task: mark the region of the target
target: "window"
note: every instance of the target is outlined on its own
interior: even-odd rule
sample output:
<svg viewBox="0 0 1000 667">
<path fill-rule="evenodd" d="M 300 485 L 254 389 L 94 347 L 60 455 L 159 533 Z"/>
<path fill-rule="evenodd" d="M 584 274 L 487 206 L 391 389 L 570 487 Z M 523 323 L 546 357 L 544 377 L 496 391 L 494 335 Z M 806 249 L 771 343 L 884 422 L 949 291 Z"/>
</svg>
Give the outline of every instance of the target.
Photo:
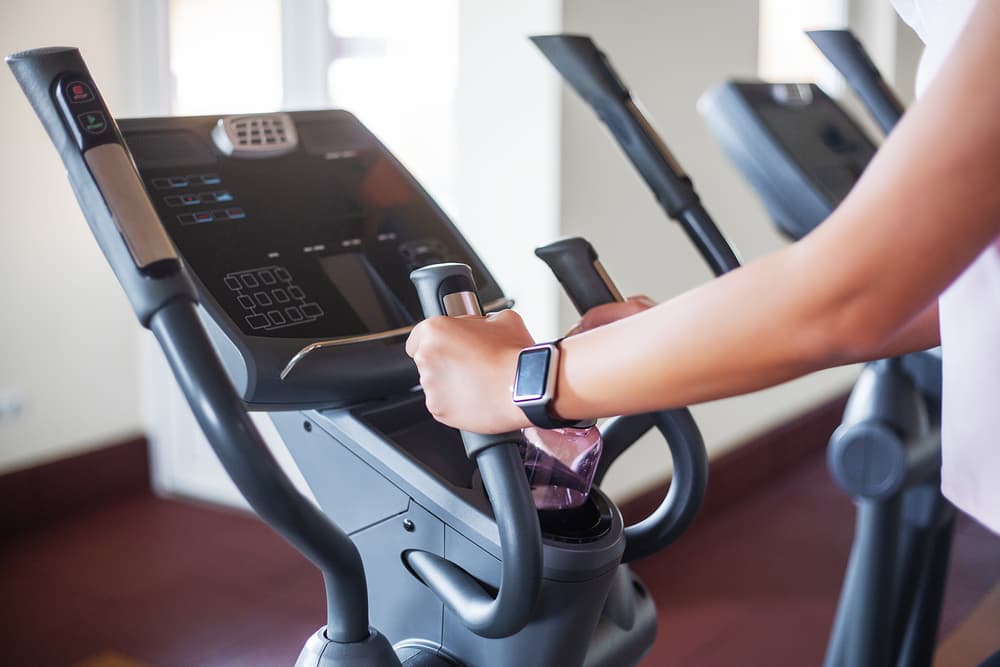
<svg viewBox="0 0 1000 667">
<path fill-rule="evenodd" d="M 173 85 L 170 112 L 182 115 L 278 110 L 282 105 L 281 18 L 281 0 L 171 0 L 169 16 L 169 63 Z"/>
<path fill-rule="evenodd" d="M 813 0 L 809 2 L 798 0 L 760 0 L 759 11 L 758 74 L 762 79 L 780 82 L 815 82 L 831 95 L 839 95 L 843 89 L 843 81 L 803 31 L 813 29 L 840 28 L 847 24 L 847 0 Z"/>
<path fill-rule="evenodd" d="M 316 88 L 305 97 L 320 106 L 336 106 L 355 113 L 409 168 L 447 210 L 456 210 L 456 152 L 455 89 L 457 85 L 458 0 L 437 0 L 417 3 L 406 0 L 301 0 L 295 3 L 278 0 L 169 0 L 169 64 L 172 82 L 171 113 L 183 114 L 258 112 L 297 107 L 284 74 L 287 66 L 315 69 L 326 76 L 315 80 L 295 81 L 296 85 Z M 329 30 L 315 29 L 307 12 L 319 13 Z M 297 35 L 296 30 L 310 30 L 310 35 Z"/>
</svg>

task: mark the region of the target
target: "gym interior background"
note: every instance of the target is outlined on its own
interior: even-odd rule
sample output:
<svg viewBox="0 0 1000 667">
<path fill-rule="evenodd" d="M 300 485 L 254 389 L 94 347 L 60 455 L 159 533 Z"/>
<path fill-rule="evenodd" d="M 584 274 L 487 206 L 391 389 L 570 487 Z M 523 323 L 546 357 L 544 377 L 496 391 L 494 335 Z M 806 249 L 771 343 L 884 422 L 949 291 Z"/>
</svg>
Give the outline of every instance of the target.
<svg viewBox="0 0 1000 667">
<path fill-rule="evenodd" d="M 56 43 L 79 46 L 117 116 L 243 112 L 337 106 L 353 110 L 406 163 L 463 230 L 522 312 L 537 339 L 553 337 L 576 319 L 568 301 L 531 249 L 561 236 L 584 236 L 592 242 L 621 289 L 662 300 L 711 277 L 677 226 L 668 221 L 604 130 L 524 36 L 562 31 L 590 34 L 606 50 L 694 180 L 705 203 L 746 260 L 783 245 L 753 193 L 722 155 L 696 110 L 697 97 L 710 86 L 732 76 L 816 80 L 856 111 L 860 108 L 801 34 L 802 28 L 850 26 L 906 103 L 912 101 L 912 84 L 921 45 L 884 0 L 622 0 L 512 0 L 507 2 L 371 0 L 5 0 L 0 7 L 0 45 L 4 53 Z M 58 159 L 11 76 L 0 74 L 0 117 L 8 135 L 0 188 L 0 264 L 6 288 L 0 291 L 0 476 L 143 438 L 148 442 L 152 484 L 161 495 L 239 506 L 242 502 L 203 441 L 149 336 L 139 328 L 81 216 Z M 845 395 L 858 372 L 854 367 L 820 373 L 767 391 L 694 408 L 714 458 Z M 619 502 L 637 497 L 669 476 L 655 439 L 638 447 L 612 471 L 607 487 Z"/>
</svg>

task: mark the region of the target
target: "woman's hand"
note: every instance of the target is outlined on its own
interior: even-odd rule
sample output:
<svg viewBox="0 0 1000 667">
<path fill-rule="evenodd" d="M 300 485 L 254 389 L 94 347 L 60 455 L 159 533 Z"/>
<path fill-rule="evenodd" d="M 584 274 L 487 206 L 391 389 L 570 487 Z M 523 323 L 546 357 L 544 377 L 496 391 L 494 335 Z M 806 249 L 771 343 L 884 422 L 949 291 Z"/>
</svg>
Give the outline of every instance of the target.
<svg viewBox="0 0 1000 667">
<path fill-rule="evenodd" d="M 629 296 L 624 302 L 616 302 L 599 305 L 586 312 L 581 319 L 566 335 L 574 335 L 608 324 L 648 309 L 656 305 L 655 301 L 644 295 Z"/>
<path fill-rule="evenodd" d="M 507 310 L 487 317 L 432 317 L 415 326 L 406 344 L 406 351 L 416 362 L 429 412 L 439 421 L 449 426 L 477 433 L 491 434 L 516 430 L 530 425 L 524 414 L 511 400 L 511 387 L 520 350 L 535 343 L 518 313 Z"/>
</svg>

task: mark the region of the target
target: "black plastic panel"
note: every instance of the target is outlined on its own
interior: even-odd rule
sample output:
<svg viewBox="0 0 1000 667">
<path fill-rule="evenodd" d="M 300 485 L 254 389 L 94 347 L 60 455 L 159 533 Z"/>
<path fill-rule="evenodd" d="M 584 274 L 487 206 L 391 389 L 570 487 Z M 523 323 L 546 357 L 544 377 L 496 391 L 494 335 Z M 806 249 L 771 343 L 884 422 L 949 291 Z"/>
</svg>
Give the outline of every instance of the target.
<svg viewBox="0 0 1000 667">
<path fill-rule="evenodd" d="M 778 84 L 736 81 L 723 84 L 708 92 L 699 104 L 699 108 L 728 156 L 756 190 L 779 228 L 793 239 L 801 238 L 824 220 L 848 194 L 878 149 L 848 114 L 833 100 L 814 84 Z"/>
<path fill-rule="evenodd" d="M 255 403 L 278 403 L 290 406 L 333 404 L 385 395 L 413 385 L 416 379 L 402 351 L 402 339 L 325 349 L 305 359 L 284 382 L 278 377 L 294 354 L 312 342 L 378 333 L 414 324 L 422 314 L 409 274 L 416 267 L 447 260 L 470 264 L 485 302 L 504 297 L 485 267 L 437 205 L 380 142 L 349 112 L 290 112 L 300 143 L 295 150 L 271 157 L 227 155 L 212 140 L 218 117 L 202 117 L 123 120 L 120 124 L 158 214 L 203 293 L 202 302 L 243 355 L 250 377 L 244 398 Z M 296 395 L 295 382 L 302 382 L 302 392 Z"/>
</svg>

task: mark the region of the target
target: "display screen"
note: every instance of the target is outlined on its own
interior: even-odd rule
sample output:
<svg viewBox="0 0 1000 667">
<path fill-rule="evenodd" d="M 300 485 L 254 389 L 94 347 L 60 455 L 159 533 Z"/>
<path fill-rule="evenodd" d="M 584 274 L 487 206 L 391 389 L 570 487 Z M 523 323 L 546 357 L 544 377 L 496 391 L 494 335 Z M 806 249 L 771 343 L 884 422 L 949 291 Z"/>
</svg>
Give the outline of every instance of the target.
<svg viewBox="0 0 1000 667">
<path fill-rule="evenodd" d="M 545 392 L 549 364 L 552 352 L 549 348 L 541 348 L 522 352 L 519 358 L 517 375 L 512 397 L 516 401 L 534 400 L 542 398 Z"/>
<path fill-rule="evenodd" d="M 160 217 L 183 258 L 232 321 L 247 335 L 321 339 L 375 333 L 414 324 L 421 315 L 419 300 L 408 276 L 413 269 L 446 260 L 469 264 L 486 300 L 499 298 L 499 291 L 447 218 L 405 170 L 352 115 L 333 111 L 293 113 L 300 145 L 285 154 L 253 159 L 225 156 L 214 146 L 211 132 L 218 118 L 165 119 L 174 126 L 158 129 L 126 129 L 126 138 Z"/>
</svg>

